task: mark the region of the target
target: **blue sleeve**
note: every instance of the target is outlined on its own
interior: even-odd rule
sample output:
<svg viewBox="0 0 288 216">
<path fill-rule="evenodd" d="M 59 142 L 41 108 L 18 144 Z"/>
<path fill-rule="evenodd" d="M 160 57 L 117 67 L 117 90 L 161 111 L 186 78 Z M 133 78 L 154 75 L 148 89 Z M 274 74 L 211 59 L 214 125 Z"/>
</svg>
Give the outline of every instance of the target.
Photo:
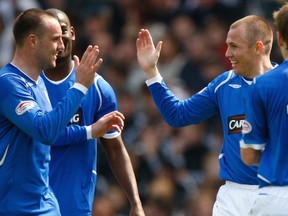
<svg viewBox="0 0 288 216">
<path fill-rule="evenodd" d="M 96 80 L 95 86 L 97 89 L 101 102 L 101 104 L 97 112 L 96 120 L 97 120 L 106 114 L 113 111 L 118 110 L 118 105 L 116 96 L 114 91 L 110 84 L 101 77 Z"/>
<path fill-rule="evenodd" d="M 94 82 L 94 86 L 90 88 L 89 91 L 93 91 L 93 89 L 91 88 L 95 88 L 100 99 L 101 103 L 100 107 L 96 109 L 97 111 L 94 115 L 94 122 L 96 121 L 106 114 L 110 112 L 118 109 L 118 106 L 116 96 L 114 91 L 110 85 L 110 84 L 105 81 L 102 77 L 98 75 Z M 58 138 L 53 144 L 53 146 L 62 146 L 67 145 L 82 144 L 82 141 L 86 141 L 87 139 L 87 134 L 86 130 L 84 126 L 80 126 L 75 124 L 70 124 L 72 125 L 67 126 L 63 132 L 62 132 Z M 89 98 L 90 105 L 94 103 L 95 98 L 91 97 L 96 95 L 94 94 L 90 94 L 86 96 L 91 98 Z M 111 131 L 108 133 L 112 133 L 115 131 Z"/>
<path fill-rule="evenodd" d="M 2 75 L 0 79 L 1 92 L 0 93 L 0 109 L 1 115 L 5 116 L 10 121 L 24 132 L 33 138 L 36 139 L 45 144 L 49 144 L 53 143 L 64 129 L 70 119 L 76 111 L 84 95 L 81 91 L 75 88 L 68 89 L 67 95 L 52 111 L 45 113 L 38 105 L 28 84 L 17 75 L 10 75 Z"/>
<path fill-rule="evenodd" d="M 179 100 L 170 90 L 166 85 L 164 81 L 161 83 L 155 83 L 149 86 L 149 89 L 152 95 L 153 99 L 161 114 L 165 120 L 170 126 L 175 127 L 181 127 L 186 126 L 192 124 L 197 124 L 206 119 L 218 113 L 218 106 L 216 100 L 216 96 L 213 90 L 214 82 L 211 83 L 205 88 L 201 91 L 195 94 L 191 97 L 185 100 Z"/>
<path fill-rule="evenodd" d="M 95 80 L 95 88 L 97 89 L 101 104 L 97 112 L 96 111 L 95 121 L 99 119 L 103 116 L 110 112 L 117 110 L 118 110 L 118 104 L 116 96 L 114 91 L 110 84 L 100 76 L 98 74 L 99 78 Z M 117 137 L 119 134 L 120 133 L 114 130 L 112 130 L 102 137 L 106 138 L 110 137 L 111 138 Z"/>
<path fill-rule="evenodd" d="M 246 112 L 246 121 L 245 126 L 243 129 L 243 137 L 244 145 L 248 145 L 253 148 L 256 149 L 263 149 L 267 141 L 268 130 L 266 122 L 267 122 L 266 117 L 265 110 L 263 92 L 263 88 L 261 91 L 261 87 L 257 84 L 255 84 L 251 86 L 251 90 L 250 95 L 247 101 Z"/>
<path fill-rule="evenodd" d="M 53 144 L 53 146 L 54 146 L 73 145 L 74 144 L 81 144 L 82 142 L 87 140 L 87 133 L 85 128 L 86 127 L 77 125 L 71 124 L 73 125 L 66 126 L 64 130 L 56 140 Z"/>
<path fill-rule="evenodd" d="M 101 118 L 101 117 L 110 112 L 118 109 L 118 106 L 116 96 L 114 91 L 110 84 L 104 80 L 101 76 L 98 75 L 97 79 L 95 79 L 94 86 L 89 89 L 89 91 L 90 91 L 94 90 L 91 88 L 95 88 L 101 102 L 99 107 L 96 110 L 98 111 L 94 113 L 95 116 L 93 117 L 94 121 L 95 122 Z M 82 144 L 82 141 L 86 141 L 87 139 L 87 133 L 85 128 L 86 127 L 73 124 L 72 124 L 68 126 L 67 126 L 64 131 L 53 144 L 53 146 L 62 146 L 67 145 Z M 95 99 L 95 98 L 90 98 L 89 101 L 92 105 Z M 95 96 L 95 94 L 90 94 L 86 96 L 89 97 Z M 112 132 L 116 136 L 115 131 L 111 131 L 107 134 L 112 134 Z"/>
</svg>

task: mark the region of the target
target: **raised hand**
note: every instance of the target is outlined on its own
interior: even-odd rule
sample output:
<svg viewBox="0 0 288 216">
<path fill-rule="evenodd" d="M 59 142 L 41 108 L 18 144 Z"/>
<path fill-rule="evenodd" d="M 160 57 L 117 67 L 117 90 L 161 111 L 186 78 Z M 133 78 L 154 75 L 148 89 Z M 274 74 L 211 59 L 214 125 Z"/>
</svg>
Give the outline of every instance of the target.
<svg viewBox="0 0 288 216">
<path fill-rule="evenodd" d="M 114 111 L 107 114 L 102 117 L 92 125 L 92 137 L 95 138 L 99 138 L 101 137 L 109 131 L 111 130 L 115 130 L 119 132 L 120 132 L 123 130 L 124 126 L 124 120 L 125 118 L 123 114 L 117 111 Z"/>
<path fill-rule="evenodd" d="M 137 56 L 138 62 L 141 68 L 146 74 L 148 79 L 149 79 L 159 74 L 157 67 L 157 63 L 160 56 L 160 53 L 162 45 L 162 41 L 159 41 L 156 47 L 156 49 L 154 45 L 153 40 L 150 33 L 147 29 L 141 29 L 139 32 L 139 36 L 137 40 L 136 39 Z"/>
<path fill-rule="evenodd" d="M 81 61 L 79 59 L 75 54 L 74 59 L 76 71 L 76 82 L 81 84 L 87 87 L 88 88 L 93 82 L 95 74 L 99 69 L 103 61 L 101 58 L 97 60 L 99 54 L 99 50 L 98 46 L 91 47 L 93 46 L 89 45 L 83 55 Z"/>
</svg>

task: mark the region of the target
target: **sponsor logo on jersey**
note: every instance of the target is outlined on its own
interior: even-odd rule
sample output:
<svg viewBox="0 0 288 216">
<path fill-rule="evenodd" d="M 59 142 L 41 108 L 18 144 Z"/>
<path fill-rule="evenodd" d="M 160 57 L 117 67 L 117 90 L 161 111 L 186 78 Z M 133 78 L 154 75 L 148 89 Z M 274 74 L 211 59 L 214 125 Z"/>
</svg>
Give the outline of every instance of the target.
<svg viewBox="0 0 288 216">
<path fill-rule="evenodd" d="M 74 115 L 70 120 L 70 121 L 68 125 L 74 124 L 79 125 L 81 125 L 83 116 L 82 110 L 81 106 Z"/>
<path fill-rule="evenodd" d="M 244 124 L 245 115 L 236 115 L 238 116 L 234 116 L 228 117 L 228 134 L 242 133 L 243 124 Z"/>
<path fill-rule="evenodd" d="M 252 128 L 251 124 L 246 120 L 244 120 L 243 124 L 242 133 L 245 134 L 250 133 L 252 129 Z"/>
<path fill-rule="evenodd" d="M 33 101 L 23 101 L 19 103 L 16 108 L 15 111 L 17 115 L 21 115 L 23 114 L 30 109 L 32 109 L 35 105 Z"/>
</svg>

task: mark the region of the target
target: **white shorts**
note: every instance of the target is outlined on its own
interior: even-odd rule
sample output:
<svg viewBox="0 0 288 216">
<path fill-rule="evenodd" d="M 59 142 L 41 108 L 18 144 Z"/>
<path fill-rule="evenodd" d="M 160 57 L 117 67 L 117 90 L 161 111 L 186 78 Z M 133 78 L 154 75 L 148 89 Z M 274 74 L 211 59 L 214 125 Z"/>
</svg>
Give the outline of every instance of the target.
<svg viewBox="0 0 288 216">
<path fill-rule="evenodd" d="M 288 214 L 288 186 L 279 187 L 273 186 L 267 186 L 269 187 L 264 187 L 259 189 L 256 197 L 255 202 L 250 213 L 251 216 L 287 216 Z"/>
<path fill-rule="evenodd" d="M 258 187 L 258 185 L 248 185 L 235 183 L 227 181 L 226 182 L 226 183 L 220 187 L 220 188 L 217 194 L 216 200 L 213 207 L 213 216 L 248 216 L 257 195 Z"/>
</svg>

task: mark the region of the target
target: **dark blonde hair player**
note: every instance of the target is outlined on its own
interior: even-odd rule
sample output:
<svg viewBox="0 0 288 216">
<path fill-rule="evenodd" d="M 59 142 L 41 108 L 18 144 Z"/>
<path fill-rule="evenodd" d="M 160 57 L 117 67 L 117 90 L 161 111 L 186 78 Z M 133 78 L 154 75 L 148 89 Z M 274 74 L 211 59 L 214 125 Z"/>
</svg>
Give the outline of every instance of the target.
<svg viewBox="0 0 288 216">
<path fill-rule="evenodd" d="M 257 173 L 257 167 L 245 165 L 241 159 L 239 143 L 241 136 L 242 124 L 245 117 L 245 101 L 249 94 L 250 88 L 255 77 L 273 68 L 270 59 L 270 54 L 272 46 L 273 34 L 272 30 L 267 21 L 260 17 L 252 15 L 243 18 L 233 23 L 228 32 L 226 42 L 228 46 L 226 53 L 226 57 L 230 60 L 233 69 L 225 72 L 217 77 L 204 89 L 185 100 L 181 100 L 176 97 L 166 85 L 157 67 L 157 63 L 161 50 L 162 42 L 159 42 L 155 48 L 151 35 L 147 29 L 141 29 L 136 44 L 138 61 L 140 66 L 145 73 L 147 78 L 146 83 L 153 97 L 154 101 L 165 120 L 173 127 L 183 127 L 192 124 L 196 124 L 215 115 L 220 115 L 222 120 L 224 140 L 221 151 L 219 155 L 220 171 L 219 176 L 227 182 L 219 189 L 213 211 L 213 216 L 247 216 L 252 204 L 258 188 Z"/>
<path fill-rule="evenodd" d="M 287 92 L 288 80 L 288 23 L 288 3 L 287 3 L 273 14 L 274 20 L 276 25 L 278 46 L 284 59 L 283 63 L 276 68 L 267 73 L 257 77 L 255 83 L 251 89 L 251 93 L 247 105 L 247 109 L 246 123 L 243 129 L 244 136 L 241 142 L 241 152 L 244 162 L 250 165 L 259 165 L 258 171 L 259 191 L 250 213 L 254 216 L 284 216 L 288 215 L 288 148 L 288 96 Z"/>
</svg>

